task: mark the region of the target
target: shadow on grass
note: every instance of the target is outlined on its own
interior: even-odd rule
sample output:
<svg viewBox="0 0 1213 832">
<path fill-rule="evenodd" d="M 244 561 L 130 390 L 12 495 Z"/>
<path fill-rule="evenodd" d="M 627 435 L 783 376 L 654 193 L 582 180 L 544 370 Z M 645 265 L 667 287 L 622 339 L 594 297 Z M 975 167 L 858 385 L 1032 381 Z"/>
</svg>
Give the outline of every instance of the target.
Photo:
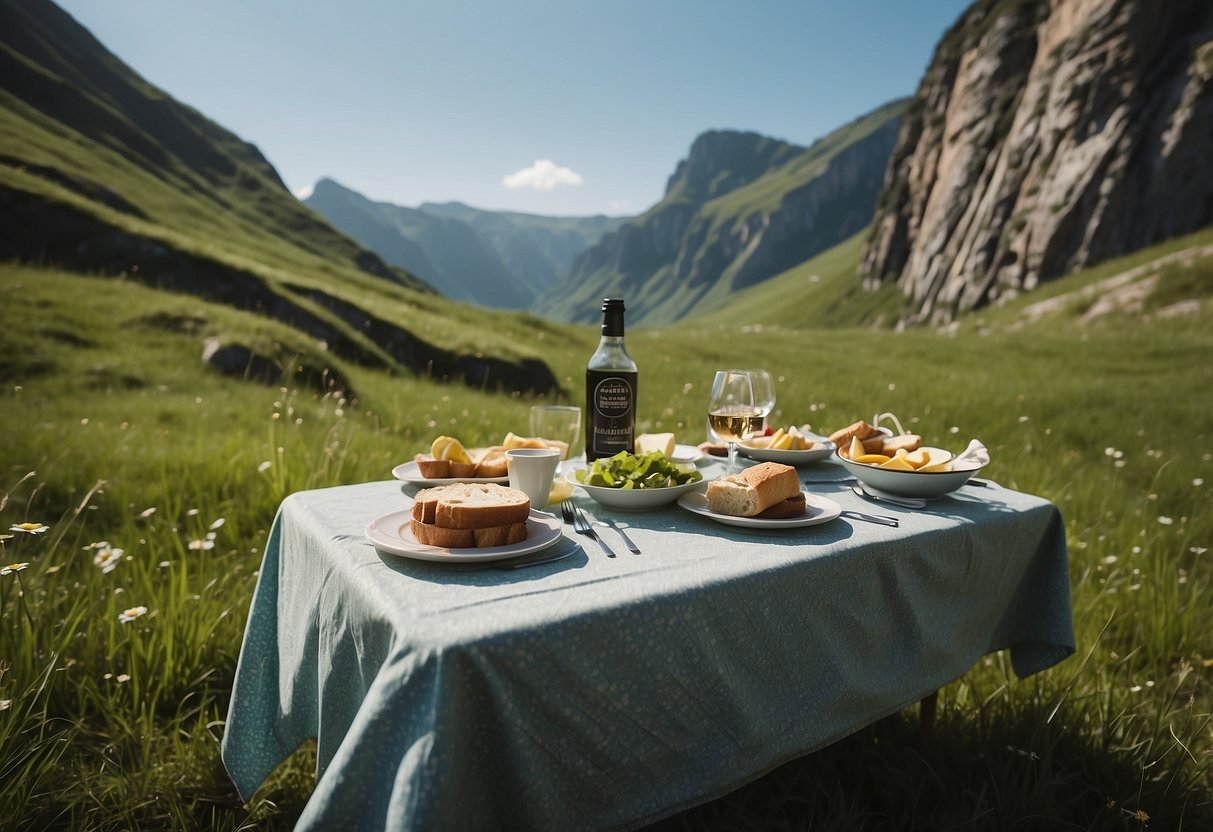
<svg viewBox="0 0 1213 832">
<path fill-rule="evenodd" d="M 985 727 L 942 719 L 927 743 L 919 741 L 915 711 L 911 710 L 872 725 L 827 748 L 788 763 L 723 798 L 686 811 L 648 827 L 651 832 L 681 832 L 685 830 L 934 830 L 1171 829 L 1213 829 L 1213 785 L 1206 781 L 1201 788 L 1172 781 L 1167 770 L 1145 772 L 1125 758 L 1093 747 L 1061 725 L 1047 723 L 1039 713 Z"/>
<path fill-rule="evenodd" d="M 910 709 L 864 729 L 831 746 L 787 763 L 724 797 L 647 826 L 648 832 L 698 832 L 705 830 L 1063 830 L 1213 829 L 1213 782 L 1196 785 L 1175 781 L 1166 765 L 1144 772 L 1126 756 L 1096 748 L 1065 726 L 1047 722 L 1042 708 L 983 726 L 942 715 L 929 741 L 920 740 L 916 709 Z M 255 798 L 244 828 L 289 830 L 294 826 L 313 785 L 314 747 L 308 743 L 277 771 Z"/>
</svg>

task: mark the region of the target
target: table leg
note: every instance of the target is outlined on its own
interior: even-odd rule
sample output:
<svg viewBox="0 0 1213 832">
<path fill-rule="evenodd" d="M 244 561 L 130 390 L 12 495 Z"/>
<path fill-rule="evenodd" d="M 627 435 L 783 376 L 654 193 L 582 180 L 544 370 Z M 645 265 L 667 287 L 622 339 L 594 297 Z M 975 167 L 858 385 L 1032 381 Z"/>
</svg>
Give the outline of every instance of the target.
<svg viewBox="0 0 1213 832">
<path fill-rule="evenodd" d="M 932 732 L 935 720 L 938 700 L 938 690 L 934 690 L 919 702 L 919 740 L 924 743 L 929 739 Z"/>
</svg>

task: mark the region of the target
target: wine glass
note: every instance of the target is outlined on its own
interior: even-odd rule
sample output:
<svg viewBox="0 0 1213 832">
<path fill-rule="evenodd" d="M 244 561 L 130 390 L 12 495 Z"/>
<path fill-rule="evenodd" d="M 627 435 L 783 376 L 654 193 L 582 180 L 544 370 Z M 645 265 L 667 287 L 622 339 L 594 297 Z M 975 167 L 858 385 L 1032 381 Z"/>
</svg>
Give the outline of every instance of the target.
<svg viewBox="0 0 1213 832">
<path fill-rule="evenodd" d="M 774 406 L 775 398 L 773 384 L 769 375 L 765 370 L 723 370 L 715 373 L 708 409 L 709 426 L 716 437 L 728 443 L 728 460 L 727 473 L 734 473 L 737 468 L 736 456 L 738 443 L 750 438 L 764 428 L 766 416 Z"/>
</svg>

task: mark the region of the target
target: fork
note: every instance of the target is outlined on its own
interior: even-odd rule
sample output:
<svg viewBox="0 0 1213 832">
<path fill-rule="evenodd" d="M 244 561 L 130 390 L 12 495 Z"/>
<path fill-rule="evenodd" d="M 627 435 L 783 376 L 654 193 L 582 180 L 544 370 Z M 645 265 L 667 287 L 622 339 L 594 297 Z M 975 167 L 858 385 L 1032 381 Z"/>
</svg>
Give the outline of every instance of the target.
<svg viewBox="0 0 1213 832">
<path fill-rule="evenodd" d="M 641 554 L 641 550 L 627 534 L 625 530 L 621 527 L 612 519 L 608 519 L 604 520 L 597 520 L 598 525 L 610 528 L 617 532 L 630 552 L 637 554 Z"/>
<path fill-rule="evenodd" d="M 561 503 L 561 510 L 565 522 L 571 524 L 576 532 L 594 539 L 605 554 L 613 559 L 617 555 L 594 530 L 586 518 L 584 512 L 570 501 L 566 500 Z"/>
</svg>

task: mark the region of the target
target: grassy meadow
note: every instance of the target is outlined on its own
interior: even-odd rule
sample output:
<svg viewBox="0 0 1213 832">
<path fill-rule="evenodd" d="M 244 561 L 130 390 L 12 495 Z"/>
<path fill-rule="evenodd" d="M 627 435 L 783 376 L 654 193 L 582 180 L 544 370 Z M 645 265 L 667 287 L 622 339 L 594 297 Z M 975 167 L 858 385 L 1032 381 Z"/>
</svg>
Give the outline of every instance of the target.
<svg viewBox="0 0 1213 832">
<path fill-rule="evenodd" d="M 1025 323 L 1024 307 L 1042 294 L 972 318 L 947 333 L 823 325 L 829 308 L 845 294 L 846 253 L 836 250 L 741 299 L 735 311 L 660 329 L 629 331 L 628 344 L 641 369 L 641 428 L 674 430 L 684 442 L 700 438 L 711 371 L 726 365 L 765 365 L 777 379 L 778 421 L 828 429 L 893 410 L 929 442 L 960 450 L 971 436 L 983 438 L 993 454 L 988 476 L 1055 501 L 1066 517 L 1078 654 L 1055 668 L 1021 682 L 997 653 L 942 690 L 936 733 L 927 745 L 915 741 L 916 716 L 911 710 L 783 767 L 729 796 L 658 824 L 664 829 L 1213 829 L 1213 425 L 1208 409 L 1213 381 L 1213 266 L 1167 268 L 1153 292 L 1160 299 L 1197 297 L 1200 310 L 1174 318 L 1117 312 L 1080 325 L 1087 304 L 1066 301 L 1045 318 Z M 290 829 L 312 787 L 311 756 L 305 747 L 244 806 L 223 773 L 219 745 L 245 618 L 268 530 L 280 499 L 296 490 L 378 479 L 444 432 L 481 445 L 526 428 L 532 397 L 498 395 L 340 364 L 359 395 L 351 402 L 293 387 L 242 383 L 205 370 L 199 358 L 200 337 L 237 331 L 274 341 L 289 337 L 261 318 L 140 285 L 9 266 L 0 268 L 0 431 L 6 442 L 0 478 L 0 530 L 28 522 L 45 531 L 5 531 L 0 576 L 0 829 Z M 545 357 L 575 404 L 581 404 L 582 368 L 598 336 L 593 329 L 542 324 L 530 316 L 499 314 L 497 335 Z M 1053 296 L 1078 289 L 1096 278 L 1081 273 L 1046 289 Z"/>
</svg>

